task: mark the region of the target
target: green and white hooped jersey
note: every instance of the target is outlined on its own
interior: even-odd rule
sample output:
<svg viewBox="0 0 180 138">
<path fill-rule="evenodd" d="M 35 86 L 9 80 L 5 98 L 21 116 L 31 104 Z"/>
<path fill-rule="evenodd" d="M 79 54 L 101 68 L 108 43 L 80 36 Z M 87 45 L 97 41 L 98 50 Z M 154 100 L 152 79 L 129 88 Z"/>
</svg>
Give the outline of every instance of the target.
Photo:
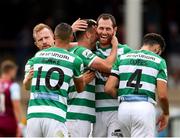
<svg viewBox="0 0 180 138">
<path fill-rule="evenodd" d="M 104 87 L 107 80 L 107 76 L 106 78 L 102 73 L 96 72 L 96 103 L 96 112 L 111 111 L 117 111 L 119 105 L 117 99 L 114 98 L 104 92 Z M 112 47 L 110 46 L 107 48 L 103 48 L 99 46 L 99 42 L 98 44 L 97 42 L 95 54 L 100 57 L 104 59 L 108 57 L 110 54 Z M 133 49 L 130 48 L 126 45 L 119 44 L 118 47 L 117 55 L 121 55 L 129 52 Z"/>
<path fill-rule="evenodd" d="M 33 57 L 27 61 L 25 67 L 25 76 L 23 77 L 27 77 L 26 76 L 30 70 L 33 65 Z M 55 47 L 55 45 L 51 45 L 51 47 Z"/>
<path fill-rule="evenodd" d="M 131 52 L 124 55 L 118 57 L 112 68 L 111 73 L 117 76 L 120 81 L 119 84 L 118 94 L 118 98 L 120 98 L 120 96 L 127 95 L 144 95 L 149 97 L 150 102 L 155 103 L 156 98 L 155 97 L 155 92 L 157 81 L 157 80 L 161 80 L 167 82 L 167 69 L 165 60 L 160 57 L 152 52 L 144 50 L 136 50 Z"/>
<path fill-rule="evenodd" d="M 93 123 L 94 123 L 96 119 L 95 114 L 95 78 L 92 82 L 87 85 L 86 84 L 85 90 L 81 93 L 77 93 L 76 89 L 75 88 L 73 80 L 71 81 L 69 91 L 68 107 L 67 118 L 69 120 L 82 120 L 89 121 Z M 89 68 L 97 56 L 94 54 L 88 49 L 84 47 L 79 46 L 75 46 L 69 50 L 70 52 L 79 56 L 82 60 L 83 61 L 85 70 Z"/>
<path fill-rule="evenodd" d="M 41 51 L 37 53 L 36 54 L 31 61 L 33 62 L 33 65 L 34 73 L 32 81 L 30 98 L 28 108 L 28 113 L 27 117 L 28 119 L 33 118 L 50 118 L 55 119 L 61 122 L 66 122 L 67 104 L 68 91 L 70 80 L 74 77 L 78 78 L 81 77 L 84 68 L 83 65 L 82 60 L 77 56 L 71 53 L 64 49 L 53 47 Z"/>
</svg>

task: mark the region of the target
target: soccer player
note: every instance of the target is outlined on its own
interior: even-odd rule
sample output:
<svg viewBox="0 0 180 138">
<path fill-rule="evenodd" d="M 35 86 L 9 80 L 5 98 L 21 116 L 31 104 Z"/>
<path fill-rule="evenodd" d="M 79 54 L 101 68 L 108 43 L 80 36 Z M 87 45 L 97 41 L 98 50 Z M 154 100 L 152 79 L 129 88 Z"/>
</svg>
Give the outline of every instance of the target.
<svg viewBox="0 0 180 138">
<path fill-rule="evenodd" d="M 22 119 L 22 113 L 20 101 L 20 87 L 18 83 L 14 82 L 15 76 L 16 78 L 17 69 L 17 65 L 13 62 L 9 60 L 6 60 L 2 62 L 1 67 L 0 87 L 0 137 L 11 137 L 22 136 L 21 129 L 19 125 Z"/>
<path fill-rule="evenodd" d="M 86 85 L 87 84 L 83 93 L 77 93 L 72 83 L 70 88 L 69 89 L 69 95 L 68 108 L 67 119 L 68 119 L 67 123 L 66 123 L 71 136 L 74 137 L 88 137 L 91 131 L 91 123 L 95 123 L 96 118 L 95 113 L 95 80 L 93 75 L 93 80 L 89 82 L 91 83 L 86 82 Z M 91 19 L 87 19 L 84 21 L 86 21 L 88 25 L 86 30 L 84 31 L 77 31 L 76 34 L 76 38 L 78 42 L 78 46 L 75 46 L 68 50 L 77 55 L 82 59 L 84 64 L 85 70 L 97 70 L 105 73 L 109 73 L 116 58 L 118 41 L 116 37 L 114 35 L 112 42 L 111 41 L 112 46 L 112 50 L 109 56 L 105 59 L 100 58 L 94 54 L 93 55 L 92 51 L 97 40 L 96 28 L 97 26 L 96 21 L 95 21 Z M 90 73 L 90 79 L 92 75 Z"/>
<path fill-rule="evenodd" d="M 96 122 L 93 127 L 93 130 L 92 135 L 95 137 L 99 137 L 116 136 L 116 132 L 119 128 L 119 124 L 117 123 L 117 119 L 118 111 L 117 113 L 118 108 L 118 104 L 117 99 L 115 99 L 104 92 L 104 86 L 108 76 L 108 74 L 97 73 L 96 86 Z M 100 57 L 105 59 L 109 56 L 112 49 L 111 41 L 117 29 L 116 24 L 115 18 L 112 15 L 108 14 L 102 14 L 98 17 L 97 22 L 98 26 L 97 27 L 97 32 L 99 40 L 99 41 L 96 45 L 96 49 L 95 53 Z M 117 56 L 118 55 L 122 55 L 132 50 L 126 45 L 118 44 Z"/>
<path fill-rule="evenodd" d="M 41 50 L 48 48 L 52 46 L 54 46 L 54 35 L 52 30 L 48 25 L 41 23 L 35 26 L 33 30 L 33 37 L 35 42 L 34 43 L 40 51 Z M 32 59 L 29 59 L 26 64 L 25 69 L 25 77 L 23 81 L 23 83 L 26 89 L 29 90 L 30 88 L 32 78 L 33 74 L 33 68 L 31 68 L 32 66 Z M 84 20 L 80 20 L 80 18 L 76 20 L 72 25 L 73 32 L 76 32 L 78 30 L 85 31 L 85 28 L 87 28 L 87 24 Z M 73 45 L 75 44 L 70 44 Z"/>
<path fill-rule="evenodd" d="M 124 137 L 155 137 L 155 124 L 156 126 L 155 118 L 156 114 L 155 109 L 156 99 L 155 94 L 156 96 L 156 88 L 157 90 L 157 94 L 159 101 L 161 107 L 163 112 L 158 121 L 157 124 L 159 124 L 159 131 L 163 130 L 167 126 L 169 117 L 169 107 L 167 95 L 167 69 L 165 60 L 159 56 L 165 48 L 165 43 L 163 38 L 157 34 L 152 33 L 145 35 L 143 41 L 143 45 L 141 49 L 133 51 L 121 56 L 119 56 L 111 71 L 112 73 L 107 82 L 105 87 L 105 91 L 115 97 L 118 95 L 119 103 L 118 118 L 120 126 L 120 130 Z"/>
<path fill-rule="evenodd" d="M 33 32 L 33 37 L 35 42 L 34 43 L 40 51 L 41 50 L 42 50 L 50 47 L 54 45 L 54 35 L 52 30 L 48 25 L 41 23 L 39 24 L 38 24 L 34 27 Z M 32 58 L 28 60 L 25 67 L 25 73 L 26 71 L 25 77 L 23 81 L 23 85 L 24 84 L 26 89 L 29 90 L 31 85 L 31 80 L 33 76 L 33 68 L 31 68 L 33 63 L 32 59 L 34 58 Z"/>
<path fill-rule="evenodd" d="M 65 23 L 60 23 L 62 24 L 57 25 L 54 32 L 55 36 L 55 46 L 44 50 L 39 51 L 34 57 L 32 61 L 33 61 L 33 65 L 34 73 L 31 86 L 31 93 L 29 102 L 27 120 L 27 137 L 64 137 L 68 137 L 67 129 L 64 123 L 66 121 L 67 103 L 68 90 L 70 81 L 73 76 L 77 92 L 82 92 L 84 88 L 84 82 L 82 74 L 83 68 L 83 64 L 81 59 L 75 55 L 66 51 L 69 47 L 69 42 L 73 39 L 72 27 Z"/>
</svg>

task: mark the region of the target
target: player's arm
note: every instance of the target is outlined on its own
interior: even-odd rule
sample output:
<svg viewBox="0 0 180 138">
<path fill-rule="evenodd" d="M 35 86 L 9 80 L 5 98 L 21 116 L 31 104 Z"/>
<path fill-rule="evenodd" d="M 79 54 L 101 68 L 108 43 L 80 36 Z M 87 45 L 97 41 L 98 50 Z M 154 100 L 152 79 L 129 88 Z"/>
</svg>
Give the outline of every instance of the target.
<svg viewBox="0 0 180 138">
<path fill-rule="evenodd" d="M 34 72 L 33 68 L 31 68 L 27 74 L 27 76 L 26 74 L 23 81 L 23 85 L 24 85 L 26 90 L 30 90 L 32 80 Z"/>
<path fill-rule="evenodd" d="M 169 106 L 168 97 L 167 90 L 168 92 L 167 83 L 167 69 L 165 61 L 162 61 L 160 65 L 160 69 L 161 68 L 158 74 L 157 79 L 157 94 L 160 106 L 163 112 L 161 116 L 159 118 L 157 123 L 159 126 L 159 131 L 161 131 L 167 127 L 169 118 Z"/>
<path fill-rule="evenodd" d="M 23 120 L 23 116 L 20 100 L 20 87 L 17 83 L 13 83 L 10 88 L 11 96 L 12 103 L 15 116 L 16 120 L 18 123 L 19 124 L 21 123 L 21 120 Z M 17 136 L 21 136 L 21 129 L 19 125 L 18 127 L 17 132 Z"/>
<path fill-rule="evenodd" d="M 91 67 L 101 72 L 106 73 L 110 73 L 112 66 L 116 59 L 117 55 L 118 41 L 116 37 L 117 36 L 113 36 L 112 40 L 111 41 L 112 45 L 112 49 L 110 54 L 106 59 L 102 59 L 98 57 L 97 57 L 91 65 Z"/>
<path fill-rule="evenodd" d="M 95 69 L 102 72 L 109 73 L 110 73 L 111 67 L 110 65 L 105 62 L 106 61 L 102 59 L 95 55 L 92 51 L 88 49 L 83 47 L 79 47 L 76 51 L 75 54 L 79 56 L 83 61 L 84 65 Z"/>
<path fill-rule="evenodd" d="M 25 66 L 25 73 L 24 77 L 23 84 L 26 90 L 30 90 L 32 78 L 34 73 L 33 68 L 33 58 L 32 58 L 28 60 Z"/>
<path fill-rule="evenodd" d="M 159 80 L 157 82 L 157 90 L 159 103 L 161 108 L 163 112 L 161 116 L 159 118 L 157 123 L 159 126 L 159 130 L 157 131 L 161 131 L 167 127 L 169 118 L 169 105 L 167 91 L 167 83 L 163 81 Z"/>
<path fill-rule="evenodd" d="M 118 57 L 116 61 L 113 65 L 111 72 L 111 74 L 108 79 L 105 85 L 105 92 L 113 97 L 117 97 L 117 92 L 119 81 L 119 69 L 120 61 L 120 57 Z"/>
<path fill-rule="evenodd" d="M 111 68 L 112 66 L 115 61 L 117 57 L 118 44 L 118 40 L 116 36 L 114 35 L 112 38 L 111 42 L 112 46 L 111 52 L 110 54 L 105 60 L 109 65 L 110 63 Z"/>
<path fill-rule="evenodd" d="M 73 78 L 76 89 L 78 93 L 83 92 L 85 85 L 84 78 L 83 74 L 82 74 L 84 70 L 84 66 L 82 61 L 78 56 L 76 59 L 75 57 L 74 66 L 74 78 Z"/>
<path fill-rule="evenodd" d="M 100 72 L 106 73 L 110 73 L 112 65 L 110 65 L 110 64 L 106 62 L 107 61 L 100 58 L 101 57 L 96 57 L 95 59 L 90 66 L 91 67 Z"/>
<path fill-rule="evenodd" d="M 117 97 L 117 91 L 119 79 L 113 74 L 111 75 L 110 75 L 105 85 L 105 92 L 115 98 Z"/>
<path fill-rule="evenodd" d="M 74 78 L 74 82 L 76 89 L 78 93 L 83 92 L 85 85 L 84 81 L 84 77 L 83 76 L 79 78 Z"/>
</svg>

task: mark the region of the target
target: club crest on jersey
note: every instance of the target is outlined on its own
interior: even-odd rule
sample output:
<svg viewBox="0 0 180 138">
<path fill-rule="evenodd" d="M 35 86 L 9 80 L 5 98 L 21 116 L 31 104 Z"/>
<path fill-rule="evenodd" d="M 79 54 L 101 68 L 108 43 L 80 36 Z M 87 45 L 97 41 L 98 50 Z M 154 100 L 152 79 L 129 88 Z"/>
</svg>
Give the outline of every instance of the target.
<svg viewBox="0 0 180 138">
<path fill-rule="evenodd" d="M 86 49 L 87 50 L 83 51 L 82 55 L 87 58 L 92 58 L 93 54 L 90 50 Z"/>
</svg>

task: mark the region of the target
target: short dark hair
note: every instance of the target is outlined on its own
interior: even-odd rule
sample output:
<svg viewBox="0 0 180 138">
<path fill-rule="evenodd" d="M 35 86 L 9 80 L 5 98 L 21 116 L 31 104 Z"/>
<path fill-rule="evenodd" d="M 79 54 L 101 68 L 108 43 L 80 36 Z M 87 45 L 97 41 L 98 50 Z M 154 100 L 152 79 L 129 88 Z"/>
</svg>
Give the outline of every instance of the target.
<svg viewBox="0 0 180 138">
<path fill-rule="evenodd" d="M 151 46 L 155 44 L 159 44 L 163 52 L 165 50 L 166 44 L 164 39 L 161 35 L 154 33 L 149 33 L 145 35 L 143 39 L 143 45 L 151 45 Z"/>
<path fill-rule="evenodd" d="M 3 73 L 7 73 L 11 70 L 19 68 L 18 67 L 13 61 L 9 60 L 6 60 L 2 62 L 1 65 L 1 71 L 0 69 L 1 74 Z"/>
<path fill-rule="evenodd" d="M 112 21 L 113 27 L 116 27 L 117 26 L 115 18 L 113 15 L 106 13 L 104 13 L 100 15 L 97 19 L 97 25 L 98 23 L 101 18 L 105 20 L 111 19 L 110 20 Z"/>
<path fill-rule="evenodd" d="M 54 32 L 55 38 L 62 39 L 60 40 L 66 41 L 70 41 L 70 36 L 71 36 L 73 31 L 72 30 L 71 26 L 69 24 L 65 23 L 61 23 L 57 25 Z"/>
<path fill-rule="evenodd" d="M 91 19 L 82 19 L 86 21 L 88 25 L 85 31 L 76 31 L 75 33 L 75 37 L 77 41 L 81 39 L 82 39 L 83 35 L 88 31 L 92 29 L 92 28 L 97 26 L 97 24 L 95 20 Z"/>
</svg>

